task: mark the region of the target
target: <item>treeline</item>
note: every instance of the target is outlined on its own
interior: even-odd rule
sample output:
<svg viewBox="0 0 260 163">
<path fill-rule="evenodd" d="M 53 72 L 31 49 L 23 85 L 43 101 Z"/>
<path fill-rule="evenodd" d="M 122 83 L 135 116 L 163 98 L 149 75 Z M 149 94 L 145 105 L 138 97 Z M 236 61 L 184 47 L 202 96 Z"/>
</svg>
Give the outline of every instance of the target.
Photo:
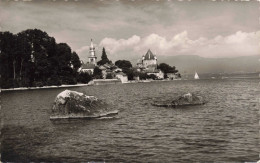
<svg viewBox="0 0 260 163">
<path fill-rule="evenodd" d="M 115 62 L 115 65 L 122 69 L 123 72 L 128 76 L 128 80 L 134 80 L 135 77 L 139 77 L 140 80 L 152 79 L 155 80 L 157 79 L 156 75 L 152 74 L 148 75 L 148 73 L 144 72 L 141 71 L 141 72 L 134 68 L 132 66 L 131 62 L 126 60 L 119 60 Z M 165 63 L 159 63 L 161 64 L 157 65 L 157 69 L 160 69 L 164 74 L 164 79 L 166 79 L 168 78 L 167 74 L 170 73 L 176 74 L 177 76 L 177 77 L 181 78 L 181 76 L 178 72 L 178 71 L 175 66 L 171 66 Z"/>
<path fill-rule="evenodd" d="M 8 32 L 0 32 L 0 87 L 3 88 L 32 87 L 38 87 L 56 85 L 68 84 L 87 83 L 93 79 L 102 79 L 103 77 L 102 71 L 99 67 L 108 63 L 111 71 L 117 68 L 121 68 L 123 72 L 127 75 L 129 80 L 134 80 L 135 77 L 139 77 L 141 80 L 150 79 L 156 79 L 156 76 L 152 74 L 148 75 L 147 73 L 138 71 L 135 67 L 133 67 L 130 61 L 124 60 L 117 60 L 114 65 L 110 59 L 109 61 L 104 47 L 102 51 L 101 60 L 97 62 L 98 66 L 95 67 L 93 74 L 87 73 L 89 72 L 78 71 L 81 66 L 81 62 L 76 52 L 72 51 L 70 47 L 65 43 L 56 43 L 55 38 L 49 36 L 46 32 L 36 29 L 29 29 L 16 34 Z M 165 74 L 164 78 L 167 78 L 167 73 L 176 73 L 180 76 L 180 75 L 174 66 L 172 67 L 164 63 L 162 63 L 156 66 Z M 115 74 L 108 73 L 106 77 L 108 79 L 115 78 Z"/>
<path fill-rule="evenodd" d="M 76 84 L 80 78 L 80 77 L 77 71 L 81 67 L 81 63 L 77 54 L 71 50 L 71 48 L 65 43 L 61 43 L 57 44 L 54 38 L 49 36 L 47 33 L 37 29 L 30 29 L 21 32 L 17 34 L 13 34 L 9 32 L 0 32 L 0 76 L 1 74 L 0 83 L 0 87 L 3 88 L 28 87 L 38 87 L 51 85 L 72 84 Z"/>
<path fill-rule="evenodd" d="M 149 74 L 144 71 L 138 71 L 138 68 L 134 67 L 133 67 L 131 62 L 127 60 L 117 60 L 114 65 L 111 60 L 109 60 L 106 54 L 105 48 L 103 48 L 102 53 L 101 60 L 96 63 L 100 66 L 105 64 L 109 64 L 111 65 L 110 70 L 112 70 L 116 68 L 117 67 L 122 69 L 122 72 L 126 74 L 128 78 L 128 80 L 133 80 L 136 78 L 134 77 L 139 77 L 140 80 L 152 79 L 155 80 L 157 79 L 157 76 L 153 74 L 147 75 Z M 181 78 L 181 76 L 175 66 L 171 66 L 165 63 L 159 63 L 161 64 L 157 65 L 157 69 L 160 69 L 164 74 L 164 79 L 168 78 L 167 74 L 170 73 L 177 74 L 175 75 L 179 78 Z M 95 79 L 103 79 L 102 72 L 99 68 L 100 67 L 95 67 L 94 72 L 92 76 Z M 106 79 L 110 79 L 112 78 L 111 74 L 107 74 Z M 115 65 L 116 67 L 112 66 Z"/>
</svg>

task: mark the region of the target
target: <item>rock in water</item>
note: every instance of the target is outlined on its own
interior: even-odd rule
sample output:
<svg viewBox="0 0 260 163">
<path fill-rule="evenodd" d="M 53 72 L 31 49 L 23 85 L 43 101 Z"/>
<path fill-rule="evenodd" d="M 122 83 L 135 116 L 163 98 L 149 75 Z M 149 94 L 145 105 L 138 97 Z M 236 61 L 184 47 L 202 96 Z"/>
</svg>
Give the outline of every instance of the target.
<svg viewBox="0 0 260 163">
<path fill-rule="evenodd" d="M 54 104 L 52 108 L 52 114 L 49 119 L 70 118 L 97 118 L 113 114 L 117 114 L 118 112 L 117 110 L 113 110 L 109 108 L 107 104 L 97 98 L 93 96 L 88 96 L 82 93 L 74 91 L 68 90 L 66 90 L 57 95 L 57 96 L 54 102 Z"/>
<path fill-rule="evenodd" d="M 193 105 L 201 105 L 206 103 L 204 102 L 202 97 L 201 96 L 197 96 L 193 94 L 189 93 L 186 93 L 188 94 L 183 94 L 185 95 L 181 96 L 175 100 L 172 101 L 172 104 L 176 106 L 180 106 Z"/>
<path fill-rule="evenodd" d="M 171 103 L 154 103 L 151 105 L 162 107 L 171 107 L 184 106 L 201 105 L 205 104 L 205 102 L 201 96 L 197 96 L 193 94 L 189 93 L 185 94 L 172 101 Z"/>
</svg>

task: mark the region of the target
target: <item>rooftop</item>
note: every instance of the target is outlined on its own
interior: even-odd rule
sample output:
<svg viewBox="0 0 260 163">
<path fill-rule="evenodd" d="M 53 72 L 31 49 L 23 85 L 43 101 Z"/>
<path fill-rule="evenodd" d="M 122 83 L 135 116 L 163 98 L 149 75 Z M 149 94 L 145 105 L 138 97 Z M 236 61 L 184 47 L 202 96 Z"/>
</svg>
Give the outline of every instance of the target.
<svg viewBox="0 0 260 163">
<path fill-rule="evenodd" d="M 152 60 L 156 59 L 154 55 L 151 51 L 150 48 L 145 55 L 144 58 L 144 60 Z"/>
<path fill-rule="evenodd" d="M 95 65 L 90 63 L 85 63 L 87 64 L 82 64 L 82 69 L 94 69 L 95 67 Z"/>
</svg>

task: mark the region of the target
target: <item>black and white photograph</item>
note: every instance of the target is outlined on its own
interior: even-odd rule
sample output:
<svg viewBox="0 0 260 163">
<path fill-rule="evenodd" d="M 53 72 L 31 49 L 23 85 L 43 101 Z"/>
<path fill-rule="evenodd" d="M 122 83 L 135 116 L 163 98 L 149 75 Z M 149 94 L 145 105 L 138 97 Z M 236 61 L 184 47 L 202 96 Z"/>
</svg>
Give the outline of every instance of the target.
<svg viewBox="0 0 260 163">
<path fill-rule="evenodd" d="M 33 162 L 74 163 L 78 162 L 101 163 L 149 162 L 154 163 L 189 163 L 196 162 L 243 163 L 247 162 L 254 163 L 260 162 L 260 150 L 259 146 L 260 128 L 260 0 L 255 0 L 0 0 L 0 162 Z"/>
</svg>

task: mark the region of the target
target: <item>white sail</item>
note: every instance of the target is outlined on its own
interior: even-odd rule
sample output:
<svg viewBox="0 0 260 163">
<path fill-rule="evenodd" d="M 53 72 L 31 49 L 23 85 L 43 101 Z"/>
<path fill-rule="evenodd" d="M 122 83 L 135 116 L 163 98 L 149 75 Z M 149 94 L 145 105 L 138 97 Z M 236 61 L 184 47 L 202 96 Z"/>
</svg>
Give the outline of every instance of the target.
<svg viewBox="0 0 260 163">
<path fill-rule="evenodd" d="M 199 79 L 199 77 L 196 71 L 195 74 L 194 79 Z"/>
</svg>

